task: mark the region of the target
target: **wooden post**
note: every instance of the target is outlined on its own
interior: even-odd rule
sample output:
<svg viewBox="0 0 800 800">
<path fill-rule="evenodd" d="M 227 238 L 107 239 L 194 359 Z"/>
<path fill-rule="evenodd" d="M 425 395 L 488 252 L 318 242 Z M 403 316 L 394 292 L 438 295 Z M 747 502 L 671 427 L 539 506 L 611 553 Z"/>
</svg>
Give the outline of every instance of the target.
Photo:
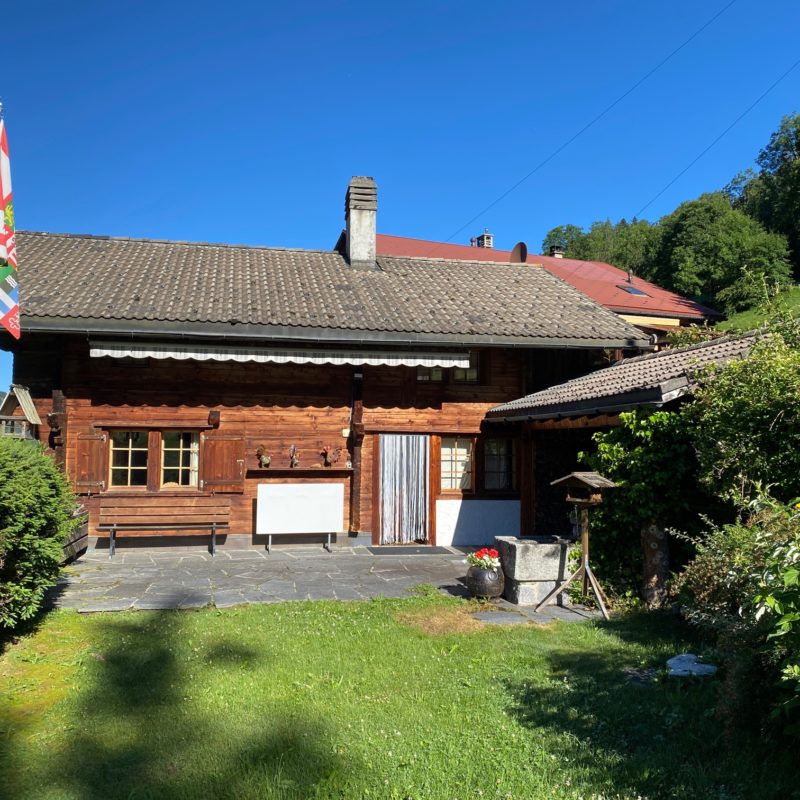
<svg viewBox="0 0 800 800">
<path fill-rule="evenodd" d="M 585 600 L 590 587 L 595 596 L 604 620 L 610 619 L 606 606 L 607 599 L 591 569 L 589 562 L 589 518 L 588 514 L 589 506 L 598 504 L 596 499 L 582 500 L 577 500 L 573 498 L 567 498 L 580 507 L 581 531 L 581 556 L 579 568 L 568 578 L 559 584 L 542 600 L 536 605 L 534 610 L 538 611 L 567 589 L 574 580 L 582 579 L 582 596 Z"/>
<path fill-rule="evenodd" d="M 582 597 L 585 598 L 588 593 L 589 578 L 588 577 L 589 551 L 589 516 L 587 507 L 580 507 L 580 514 L 581 544 L 582 549 L 581 562 L 583 568 L 582 583 Z"/>
<path fill-rule="evenodd" d="M 359 534 L 361 527 L 361 500 L 362 478 L 362 447 L 364 435 L 363 414 L 363 373 L 360 369 L 353 372 L 351 428 L 350 432 L 352 449 L 351 458 L 353 469 L 350 488 L 350 533 Z"/>
</svg>

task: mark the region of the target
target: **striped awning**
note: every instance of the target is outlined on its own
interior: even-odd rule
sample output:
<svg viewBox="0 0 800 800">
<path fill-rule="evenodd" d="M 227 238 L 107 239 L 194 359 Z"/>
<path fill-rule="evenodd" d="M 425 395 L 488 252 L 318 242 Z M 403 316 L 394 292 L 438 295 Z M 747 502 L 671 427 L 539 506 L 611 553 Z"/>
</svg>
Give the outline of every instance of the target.
<svg viewBox="0 0 800 800">
<path fill-rule="evenodd" d="M 388 366 L 466 368 L 470 366 L 469 352 L 449 353 L 420 351 L 364 350 L 264 348 L 165 343 L 128 343 L 95 341 L 90 343 L 90 356 L 96 358 L 103 357 L 144 359 L 148 358 L 205 361 L 228 361 L 243 362 L 350 365 L 383 365 Z"/>
</svg>

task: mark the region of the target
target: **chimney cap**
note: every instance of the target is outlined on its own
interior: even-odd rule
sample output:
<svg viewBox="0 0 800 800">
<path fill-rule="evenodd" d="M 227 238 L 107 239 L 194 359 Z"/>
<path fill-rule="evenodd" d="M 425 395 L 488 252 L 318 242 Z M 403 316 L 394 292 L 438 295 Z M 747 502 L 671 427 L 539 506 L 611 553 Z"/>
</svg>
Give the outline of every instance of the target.
<svg viewBox="0 0 800 800">
<path fill-rule="evenodd" d="M 559 245 L 551 245 L 549 249 L 549 256 L 557 258 L 564 258 L 564 248 Z"/>
<path fill-rule="evenodd" d="M 375 180 L 369 176 L 353 176 L 348 185 L 345 202 L 345 209 L 346 217 L 349 209 L 377 210 L 377 186 Z"/>
</svg>

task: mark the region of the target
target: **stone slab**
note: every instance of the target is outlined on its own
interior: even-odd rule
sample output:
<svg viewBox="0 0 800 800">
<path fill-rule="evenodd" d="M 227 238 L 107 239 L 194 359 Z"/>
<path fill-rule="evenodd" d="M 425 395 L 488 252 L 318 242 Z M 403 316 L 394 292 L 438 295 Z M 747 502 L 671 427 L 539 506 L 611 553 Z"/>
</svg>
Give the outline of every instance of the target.
<svg viewBox="0 0 800 800">
<path fill-rule="evenodd" d="M 689 653 L 684 653 L 667 660 L 666 665 L 668 669 L 668 675 L 671 677 L 701 677 L 714 675 L 718 669 L 715 665 L 703 663 L 696 655 Z"/>
</svg>

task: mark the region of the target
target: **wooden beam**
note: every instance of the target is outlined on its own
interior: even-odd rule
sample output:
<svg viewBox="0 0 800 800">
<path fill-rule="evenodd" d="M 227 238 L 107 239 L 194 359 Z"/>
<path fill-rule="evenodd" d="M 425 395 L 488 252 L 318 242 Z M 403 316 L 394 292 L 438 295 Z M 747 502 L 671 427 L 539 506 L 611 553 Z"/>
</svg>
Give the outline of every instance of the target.
<svg viewBox="0 0 800 800">
<path fill-rule="evenodd" d="M 540 430 L 580 429 L 619 426 L 619 414 L 601 414 L 603 415 L 585 416 L 552 420 L 535 420 L 524 423 L 524 428 L 531 431 Z"/>
</svg>

